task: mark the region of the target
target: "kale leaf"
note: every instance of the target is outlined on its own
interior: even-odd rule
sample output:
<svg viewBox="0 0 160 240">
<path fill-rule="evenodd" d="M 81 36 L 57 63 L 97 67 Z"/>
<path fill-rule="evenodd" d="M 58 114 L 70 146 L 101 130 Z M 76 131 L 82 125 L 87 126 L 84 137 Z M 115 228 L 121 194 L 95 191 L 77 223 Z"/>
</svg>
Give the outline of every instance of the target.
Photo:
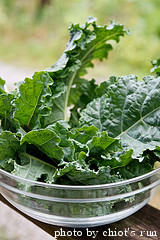
<svg viewBox="0 0 160 240">
<path fill-rule="evenodd" d="M 153 170 L 155 162 L 160 161 L 160 93 L 159 60 L 153 62 L 152 72 L 156 73 L 156 77 L 147 76 L 141 81 L 134 75 L 116 77 L 114 76 L 98 85 L 94 79 L 89 81 L 83 77 L 87 72 L 87 68 L 93 67 L 93 60 L 99 59 L 101 61 L 108 57 L 108 53 L 112 49 L 111 40 L 119 42 L 120 37 L 128 33 L 123 26 L 112 22 L 108 25 L 100 26 L 96 24 L 96 18 L 89 17 L 84 25 L 70 24 L 70 38 L 66 49 L 56 64 L 45 70 L 34 74 L 32 78 L 26 78 L 18 87 L 16 91 L 9 93 L 5 91 L 5 81 L 0 78 L 0 118 L 1 122 L 0 133 L 0 168 L 23 178 L 50 183 L 77 185 L 87 185 L 111 183 L 138 176 Z M 121 189 L 125 192 L 129 190 Z"/>
</svg>

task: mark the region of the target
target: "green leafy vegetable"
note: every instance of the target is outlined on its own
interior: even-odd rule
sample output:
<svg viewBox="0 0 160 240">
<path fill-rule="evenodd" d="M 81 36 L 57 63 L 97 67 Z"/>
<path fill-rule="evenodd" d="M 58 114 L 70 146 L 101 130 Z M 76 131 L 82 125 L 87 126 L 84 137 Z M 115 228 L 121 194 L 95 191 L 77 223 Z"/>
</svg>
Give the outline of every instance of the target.
<svg viewBox="0 0 160 240">
<path fill-rule="evenodd" d="M 157 76 L 160 76 L 160 58 L 159 58 L 156 60 L 152 61 L 153 68 L 151 69 L 151 73 L 156 73 Z"/>
<path fill-rule="evenodd" d="M 25 126 L 30 130 L 34 128 L 40 127 L 44 123 L 41 123 L 43 116 L 45 116 L 49 115 L 51 109 L 50 106 L 52 105 L 51 96 L 51 91 L 50 87 L 53 83 L 53 81 L 46 72 L 38 72 L 34 74 L 32 79 L 26 78 L 24 82 L 20 85 L 18 94 L 17 94 L 16 98 L 13 102 L 14 110 L 14 118 L 18 120 L 20 123 L 20 125 Z"/>
<path fill-rule="evenodd" d="M 114 83 L 112 83 L 112 78 L 110 84 L 106 84 L 105 94 L 89 103 L 87 107 L 81 112 L 81 116 L 80 120 L 82 125 L 94 125 L 99 128 L 100 131 L 108 131 L 109 136 L 122 139 L 122 146 L 126 149 L 133 149 L 134 153 L 133 157 L 138 157 L 147 149 L 154 150 L 156 146 L 160 146 L 160 133 L 159 129 L 160 125 L 159 119 L 160 113 L 160 79 L 151 78 L 146 76 L 145 81 L 137 81 L 137 77 L 133 75 L 116 78 Z"/>
<path fill-rule="evenodd" d="M 86 69 L 93 66 L 92 60 L 97 59 L 103 60 L 103 59 L 108 57 L 108 53 L 112 48 L 111 44 L 105 43 L 111 40 L 116 40 L 114 41 L 119 42 L 120 37 L 125 35 L 127 33 L 124 29 L 123 25 L 118 25 L 113 22 L 107 26 L 105 25 L 101 27 L 96 24 L 96 18 L 89 17 L 86 23 L 82 27 L 78 24 L 71 24 L 69 29 L 70 31 L 70 39 L 67 45 L 67 47 L 63 54 L 57 62 L 57 63 L 47 70 L 52 78 L 54 79 L 55 83 L 54 87 L 55 89 L 59 88 L 59 96 L 54 102 L 52 110 L 52 114 L 45 119 L 45 125 L 48 125 L 59 119 L 59 115 L 61 115 L 63 120 L 67 120 L 67 106 L 71 104 L 75 104 L 79 99 L 81 95 L 88 95 L 88 86 L 94 88 L 93 81 L 89 84 L 87 80 L 80 78 L 86 73 L 87 73 Z M 79 107 L 84 106 L 83 101 Z M 91 26 L 94 30 L 89 30 Z M 65 92 L 63 86 L 65 86 Z"/>
<path fill-rule="evenodd" d="M 37 130 L 34 130 L 27 133 L 21 140 L 21 144 L 25 143 L 26 142 L 30 144 L 32 144 L 38 147 L 43 152 L 48 156 L 51 158 L 55 158 L 59 160 L 61 160 L 63 157 L 63 153 L 62 148 L 58 146 L 61 140 L 60 139 L 54 132 L 48 129 L 41 129 Z"/>
<path fill-rule="evenodd" d="M 111 170 L 110 167 L 100 167 L 98 171 L 97 172 L 88 168 L 83 166 L 78 162 L 70 162 L 72 163 L 67 163 L 64 168 L 59 170 L 55 176 L 55 178 L 61 177 L 67 174 L 67 176 L 70 180 L 70 183 L 76 183 L 84 185 L 94 185 L 108 183 L 120 181 L 120 178 L 115 174 L 110 175 Z M 62 178 L 60 183 L 63 184 L 65 184 L 66 179 Z"/>
<path fill-rule="evenodd" d="M 154 158 L 153 153 L 152 153 L 147 150 L 148 153 L 146 154 L 145 152 L 144 160 L 141 162 L 137 159 L 133 161 L 123 168 L 117 168 L 112 171 L 112 173 L 117 174 L 117 173 L 121 175 L 121 177 L 125 179 L 137 177 L 147 173 L 153 170 L 154 162 L 157 160 L 155 159 Z"/>
<path fill-rule="evenodd" d="M 15 162 L 15 161 L 13 162 L 14 166 L 14 169 L 13 174 L 20 176 L 18 177 L 26 178 L 30 180 L 33 180 L 44 181 L 51 184 L 53 176 L 56 170 L 57 169 L 53 166 L 48 164 L 43 161 L 32 156 L 28 154 L 26 154 L 21 156 L 23 156 L 23 158 L 27 158 L 27 164 L 23 165 L 20 165 Z"/>
<path fill-rule="evenodd" d="M 1 77 L 0 80 L 0 94 L 4 93 L 5 92 L 4 88 L 5 82 Z"/>
<path fill-rule="evenodd" d="M 112 48 L 111 40 L 118 42 L 127 32 L 122 25 L 112 22 L 108 25 L 98 26 L 95 18 L 89 17 L 84 25 L 70 24 L 70 39 L 64 52 L 57 63 L 44 71 L 35 73 L 32 78 L 26 78 L 18 87 L 17 91 L 10 93 L 5 92 L 5 81 L 0 78 L 0 118 L 1 122 L 0 135 L 0 168 L 21 177 L 42 182 L 75 185 L 86 185 L 112 183 L 139 176 L 153 170 L 155 162 L 160 161 L 160 94 L 159 59 L 153 62 L 152 72 L 156 73 L 156 77 L 147 76 L 140 82 L 135 75 L 116 77 L 114 76 L 98 85 L 94 79 L 89 81 L 84 78 L 88 67 L 93 67 L 93 60 L 107 58 L 109 52 Z M 119 187 L 119 192 L 131 191 L 131 186 Z M 107 211 L 112 207 L 114 203 L 107 206 Z"/>
<path fill-rule="evenodd" d="M 7 131 L 3 131 L 0 135 L 0 167 L 3 169 L 5 169 L 5 165 L 7 161 L 11 158 L 13 159 L 16 158 L 18 152 L 20 147 L 19 141 L 15 136 L 13 133 Z"/>
<path fill-rule="evenodd" d="M 3 119 L 3 118 L 8 119 L 12 116 L 10 116 L 12 106 L 11 103 L 11 102 L 14 98 L 14 95 L 12 94 L 8 94 L 4 93 L 0 95 L 0 118 Z"/>
</svg>

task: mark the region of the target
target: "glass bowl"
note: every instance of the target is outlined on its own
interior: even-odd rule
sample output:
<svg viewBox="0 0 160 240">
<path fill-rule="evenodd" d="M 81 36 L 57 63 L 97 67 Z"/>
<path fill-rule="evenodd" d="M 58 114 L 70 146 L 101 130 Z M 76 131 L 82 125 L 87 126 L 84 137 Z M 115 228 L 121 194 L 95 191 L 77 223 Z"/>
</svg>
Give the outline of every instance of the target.
<svg viewBox="0 0 160 240">
<path fill-rule="evenodd" d="M 153 196 L 160 182 L 160 168 L 159 168 L 141 176 L 124 181 L 113 183 L 100 185 L 80 186 L 74 186 L 51 184 L 42 183 L 21 178 L 6 172 L 0 169 L 0 190 L 3 196 L 14 206 L 26 214 L 40 221 L 55 225 L 71 227 L 90 227 L 112 223 L 120 220 L 134 213 L 144 206 Z"/>
</svg>

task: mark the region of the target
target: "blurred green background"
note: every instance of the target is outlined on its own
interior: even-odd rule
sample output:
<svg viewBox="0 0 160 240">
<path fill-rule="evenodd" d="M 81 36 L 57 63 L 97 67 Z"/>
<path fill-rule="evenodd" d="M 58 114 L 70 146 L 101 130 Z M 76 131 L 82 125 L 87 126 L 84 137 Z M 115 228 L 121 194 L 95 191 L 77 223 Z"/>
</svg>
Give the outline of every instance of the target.
<svg viewBox="0 0 160 240">
<path fill-rule="evenodd" d="M 89 71 L 89 74 L 101 78 L 110 75 L 124 75 L 133 73 L 141 77 L 148 74 L 151 67 L 151 60 L 160 57 L 160 0 L 71 0 L 27 0 L 0 0 L 0 60 L 20 66 L 25 66 L 37 69 L 43 69 L 55 63 L 61 55 L 65 48 L 69 37 L 68 28 L 70 22 L 83 24 L 90 15 L 98 18 L 98 24 L 102 25 L 109 24 L 109 19 L 114 19 L 118 23 L 124 24 L 126 29 L 130 29 L 131 35 L 121 39 L 120 44 L 114 44 L 115 48 L 109 55 L 109 59 L 101 63 L 97 62 L 97 68 Z"/>
</svg>

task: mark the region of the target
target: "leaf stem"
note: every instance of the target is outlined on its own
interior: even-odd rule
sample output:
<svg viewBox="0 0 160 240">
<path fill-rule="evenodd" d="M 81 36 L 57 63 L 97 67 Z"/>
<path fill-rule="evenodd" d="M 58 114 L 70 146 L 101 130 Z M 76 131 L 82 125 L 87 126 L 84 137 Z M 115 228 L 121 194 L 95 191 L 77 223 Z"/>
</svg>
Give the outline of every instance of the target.
<svg viewBox="0 0 160 240">
<path fill-rule="evenodd" d="M 111 35 L 108 37 L 107 35 L 107 37 L 96 44 L 85 54 L 84 55 L 81 60 L 81 64 L 80 68 L 75 71 L 70 81 L 69 82 L 68 88 L 66 94 L 65 98 L 64 111 L 64 120 L 67 120 L 67 113 L 68 101 L 71 87 L 74 81 L 74 77 L 75 78 L 77 73 L 81 67 L 82 65 L 83 67 L 84 62 L 83 62 L 92 51 L 99 45 L 104 42 L 109 41 L 107 40 L 112 40 L 112 37 L 118 33 L 115 33 Z"/>
</svg>

